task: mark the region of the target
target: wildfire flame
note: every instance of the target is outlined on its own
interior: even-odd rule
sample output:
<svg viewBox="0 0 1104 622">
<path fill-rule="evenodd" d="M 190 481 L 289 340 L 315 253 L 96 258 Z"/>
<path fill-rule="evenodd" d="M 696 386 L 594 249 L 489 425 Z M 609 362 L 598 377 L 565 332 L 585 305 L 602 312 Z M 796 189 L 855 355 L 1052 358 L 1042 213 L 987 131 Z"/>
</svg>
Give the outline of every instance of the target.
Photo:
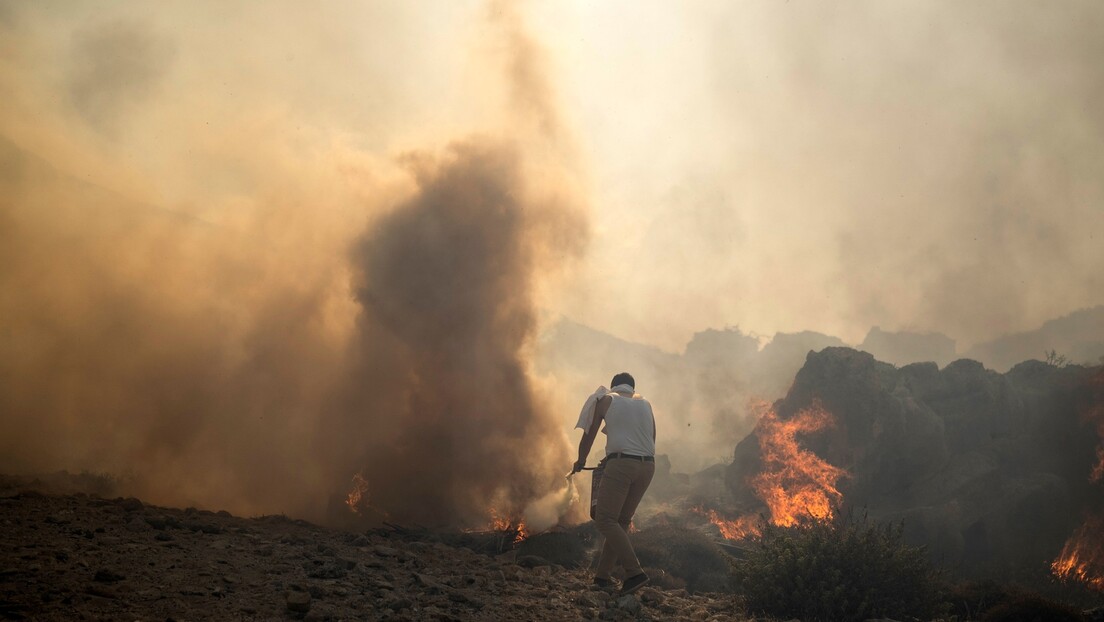
<svg viewBox="0 0 1104 622">
<path fill-rule="evenodd" d="M 843 498 L 836 486 L 839 480 L 849 474 L 845 470 L 831 465 L 812 452 L 800 447 L 796 438 L 797 434 L 808 434 L 835 425 L 834 417 L 815 401 L 810 407 L 800 411 L 791 418 L 783 422 L 771 408 L 764 411 L 755 428 L 759 441 L 762 470 L 750 480 L 755 493 L 768 505 L 771 523 L 778 526 L 793 526 L 803 519 L 828 520 L 834 516 L 833 510 Z"/>
<path fill-rule="evenodd" d="M 489 508 L 491 530 L 503 532 L 517 532 L 512 543 L 517 544 L 528 538 L 530 534 L 525 524 L 524 519 L 512 519 L 502 514 L 494 508 Z"/>
<path fill-rule="evenodd" d="M 345 502 L 352 512 L 359 514 L 360 512 L 359 506 L 368 489 L 368 482 L 359 472 L 352 477 L 352 488 L 347 495 Z"/>
<path fill-rule="evenodd" d="M 730 540 L 741 540 L 760 535 L 759 518 L 754 515 L 745 515 L 733 520 L 724 519 L 715 509 L 707 509 L 702 506 L 695 506 L 692 511 L 707 517 L 712 524 L 718 527 L 723 538 Z"/>
<path fill-rule="evenodd" d="M 834 516 L 834 509 L 842 500 L 842 495 L 836 487 L 840 479 L 849 475 L 846 470 L 833 466 L 812 452 L 799 446 L 797 435 L 813 433 L 835 425 L 834 417 L 815 401 L 809 408 L 803 409 L 787 420 L 781 420 L 773 410 L 764 404 L 759 406 L 761 414 L 756 426 L 756 432 L 760 447 L 761 471 L 749 480 L 756 494 L 768 507 L 770 524 L 778 526 L 793 526 L 805 520 L 828 521 Z M 718 514 L 716 510 L 697 507 L 692 510 L 708 517 L 711 523 L 719 528 L 723 537 L 730 540 L 740 540 L 760 534 L 759 516 L 751 514 L 730 520 Z"/>
<path fill-rule="evenodd" d="M 1060 555 L 1051 565 L 1052 572 L 1059 578 L 1079 581 L 1094 589 L 1104 591 L 1104 546 L 1098 545 L 1099 534 L 1104 532 L 1104 515 L 1090 516 L 1066 543 Z"/>
</svg>

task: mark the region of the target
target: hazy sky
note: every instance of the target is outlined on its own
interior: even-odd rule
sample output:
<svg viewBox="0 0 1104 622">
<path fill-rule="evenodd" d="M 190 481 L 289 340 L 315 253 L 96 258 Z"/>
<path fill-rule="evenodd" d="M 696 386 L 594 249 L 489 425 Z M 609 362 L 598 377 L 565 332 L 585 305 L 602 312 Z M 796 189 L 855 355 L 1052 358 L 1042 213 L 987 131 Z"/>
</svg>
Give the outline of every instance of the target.
<svg viewBox="0 0 1104 622">
<path fill-rule="evenodd" d="M 1104 8 L 1093 2 L 837 2 L 772 2 L 586 3 L 538 19 L 555 60 L 565 108 L 575 123 L 593 182 L 595 236 L 587 269 L 574 285 L 569 314 L 620 335 L 679 350 L 692 330 L 733 324 L 761 334 L 813 328 L 857 343 L 872 324 L 893 330 L 944 331 L 964 345 L 1008 331 L 1033 328 L 1045 320 L 1104 300 L 1104 69 Z"/>
<path fill-rule="evenodd" d="M 522 377 L 517 436 L 545 439 L 541 465 L 511 489 L 526 502 L 543 495 L 570 450 L 549 418 L 547 392 L 525 376 L 538 321 L 563 315 L 615 335 L 678 352 L 698 329 L 736 325 L 760 335 L 811 328 L 857 343 L 870 327 L 946 332 L 963 346 L 1104 301 L 1104 7 L 1096 2 L 476 2 L 62 2 L 0 1 L 0 372 L 3 468 L 135 468 L 181 484 L 171 500 L 267 511 L 317 507 L 364 462 L 348 428 L 416 406 L 409 398 L 444 374 L 469 426 L 479 425 L 479 395 L 458 386 L 494 386 Z M 471 360 L 447 359 L 422 337 L 453 321 L 444 299 L 479 317 L 446 338 L 473 345 Z M 471 435 L 458 427 L 438 441 L 447 448 Z M 376 286 L 399 300 L 380 303 Z"/>
<path fill-rule="evenodd" d="M 1103 9 L 1096 2 L 851 2 L 523 2 L 521 11 L 547 57 L 547 81 L 587 186 L 594 240 L 579 270 L 541 305 L 615 334 L 677 350 L 696 329 L 736 325 L 760 334 L 816 329 L 858 342 L 869 327 L 944 331 L 964 345 L 1104 301 L 1104 139 Z M 22 69 L 24 113 L 74 113 L 83 123 L 54 142 L 84 142 L 118 160 L 156 204 L 217 221 L 234 217 L 225 197 L 243 184 L 243 157 L 213 160 L 195 144 L 213 148 L 249 123 L 316 167 L 336 154 L 384 159 L 452 135 L 503 126 L 485 59 L 495 51 L 483 24 L 488 9 L 479 2 L 370 2 L 307 8 L 289 4 L 189 3 L 64 3 L 7 3 L 0 16 L 20 54 L 6 62 Z M 9 103 L 4 122 L 6 135 L 56 162 L 62 158 L 35 146 Z M 114 45 L 122 60 L 103 61 Z M 120 179 L 97 179 L 118 190 Z"/>
</svg>

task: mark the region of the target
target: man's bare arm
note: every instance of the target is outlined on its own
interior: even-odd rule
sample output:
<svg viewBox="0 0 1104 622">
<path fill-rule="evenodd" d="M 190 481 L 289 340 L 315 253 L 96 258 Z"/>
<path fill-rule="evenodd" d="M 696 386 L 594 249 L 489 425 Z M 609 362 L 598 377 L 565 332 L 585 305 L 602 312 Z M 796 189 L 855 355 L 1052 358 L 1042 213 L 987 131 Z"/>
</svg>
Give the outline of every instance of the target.
<svg viewBox="0 0 1104 622">
<path fill-rule="evenodd" d="M 612 398 L 606 395 L 597 402 L 595 409 L 595 415 L 589 428 L 585 430 L 583 436 L 580 441 L 578 459 L 574 466 L 573 472 L 581 471 L 586 462 L 602 422 L 612 402 Z"/>
</svg>

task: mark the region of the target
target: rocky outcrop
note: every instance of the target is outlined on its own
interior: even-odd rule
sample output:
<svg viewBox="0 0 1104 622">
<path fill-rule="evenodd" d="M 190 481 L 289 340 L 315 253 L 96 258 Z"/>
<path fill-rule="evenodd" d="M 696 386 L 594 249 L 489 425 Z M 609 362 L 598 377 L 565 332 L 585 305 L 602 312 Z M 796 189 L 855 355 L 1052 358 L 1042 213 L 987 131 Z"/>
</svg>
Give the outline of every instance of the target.
<svg viewBox="0 0 1104 622">
<path fill-rule="evenodd" d="M 974 570 L 1039 565 L 1052 560 L 1088 510 L 1099 510 L 1101 492 L 1088 481 L 1099 440 L 1093 428 L 1082 416 L 1092 399 L 1089 382 L 1102 369 L 1073 366 L 1059 367 L 1035 361 L 1022 363 L 1005 374 L 996 373 L 971 360 L 959 360 L 940 370 L 933 362 L 898 367 L 875 360 L 870 354 L 846 348 L 830 348 L 810 354 L 786 397 L 773 406 L 783 420 L 817 401 L 835 417 L 836 425 L 802 440 L 807 447 L 832 464 L 847 469 L 850 475 L 841 482 L 845 507 L 884 520 L 903 520 L 908 540 L 928 546 L 933 558 L 949 566 Z M 757 502 L 746 481 L 758 468 L 758 440 L 754 433 L 739 444 L 725 478 L 738 501 L 748 508 Z"/>
</svg>

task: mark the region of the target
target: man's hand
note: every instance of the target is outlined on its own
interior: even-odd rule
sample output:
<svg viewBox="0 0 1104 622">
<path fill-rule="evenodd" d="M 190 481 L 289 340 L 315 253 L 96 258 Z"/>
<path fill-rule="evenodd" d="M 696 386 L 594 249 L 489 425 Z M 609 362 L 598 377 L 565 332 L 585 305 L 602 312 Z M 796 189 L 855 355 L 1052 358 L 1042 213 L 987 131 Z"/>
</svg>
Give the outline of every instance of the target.
<svg viewBox="0 0 1104 622">
<path fill-rule="evenodd" d="M 578 460 L 573 464 L 572 474 L 580 472 L 584 469 L 585 465 L 585 460 Z"/>
</svg>

